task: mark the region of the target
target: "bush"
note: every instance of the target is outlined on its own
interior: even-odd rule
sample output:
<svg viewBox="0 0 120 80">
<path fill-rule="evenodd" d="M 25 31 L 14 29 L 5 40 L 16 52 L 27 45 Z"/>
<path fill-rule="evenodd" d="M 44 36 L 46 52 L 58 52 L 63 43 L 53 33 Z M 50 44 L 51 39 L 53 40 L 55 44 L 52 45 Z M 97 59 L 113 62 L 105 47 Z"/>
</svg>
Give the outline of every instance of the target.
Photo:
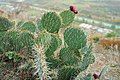
<svg viewBox="0 0 120 80">
<path fill-rule="evenodd" d="M 108 38 L 116 37 L 117 36 L 115 32 L 110 32 L 112 33 L 108 33 L 104 36 Z"/>
<path fill-rule="evenodd" d="M 93 40 L 96 44 L 99 40 L 99 37 L 94 37 Z"/>
</svg>

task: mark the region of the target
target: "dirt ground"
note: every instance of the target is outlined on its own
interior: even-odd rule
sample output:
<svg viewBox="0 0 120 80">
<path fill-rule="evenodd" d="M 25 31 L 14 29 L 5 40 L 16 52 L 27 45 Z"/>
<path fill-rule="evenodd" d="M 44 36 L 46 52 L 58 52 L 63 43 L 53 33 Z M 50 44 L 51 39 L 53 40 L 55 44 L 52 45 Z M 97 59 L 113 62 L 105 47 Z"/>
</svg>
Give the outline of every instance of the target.
<svg viewBox="0 0 120 80">
<path fill-rule="evenodd" d="M 95 56 L 95 62 L 89 66 L 89 68 L 84 72 L 87 73 L 98 73 L 99 74 L 106 65 L 119 65 L 115 67 L 109 67 L 108 71 L 107 71 L 103 77 L 102 76 L 101 80 L 120 80 L 120 52 L 116 50 L 117 51 L 115 51 L 111 49 L 107 50 L 100 46 L 101 45 L 95 44 L 94 43 L 93 52 Z"/>
</svg>

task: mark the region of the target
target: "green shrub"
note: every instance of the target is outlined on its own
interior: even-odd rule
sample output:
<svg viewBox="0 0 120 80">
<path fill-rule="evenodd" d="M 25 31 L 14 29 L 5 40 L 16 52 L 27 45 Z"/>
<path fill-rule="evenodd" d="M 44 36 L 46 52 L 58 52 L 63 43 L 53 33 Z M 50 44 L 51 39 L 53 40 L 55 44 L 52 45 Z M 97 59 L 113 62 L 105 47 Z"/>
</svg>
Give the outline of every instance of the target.
<svg viewBox="0 0 120 80">
<path fill-rule="evenodd" d="M 99 37 L 94 37 L 93 40 L 96 44 L 99 40 Z"/>
<path fill-rule="evenodd" d="M 108 33 L 104 36 L 108 38 L 116 37 L 116 33 L 114 32 L 110 32 L 112 33 Z"/>
</svg>

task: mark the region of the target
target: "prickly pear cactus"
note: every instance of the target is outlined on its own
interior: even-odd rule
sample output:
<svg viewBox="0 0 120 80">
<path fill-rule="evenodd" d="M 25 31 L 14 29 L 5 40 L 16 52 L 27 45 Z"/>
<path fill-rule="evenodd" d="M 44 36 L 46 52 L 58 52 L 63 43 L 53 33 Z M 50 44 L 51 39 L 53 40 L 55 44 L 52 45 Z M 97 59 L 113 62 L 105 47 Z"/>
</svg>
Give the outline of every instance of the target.
<svg viewBox="0 0 120 80">
<path fill-rule="evenodd" d="M 86 37 L 85 33 L 81 30 L 73 28 L 69 28 L 65 30 L 64 35 L 64 40 L 67 45 L 72 49 L 80 49 L 84 47 L 85 45 L 86 47 Z"/>
<path fill-rule="evenodd" d="M 82 59 L 80 65 L 79 63 L 80 67 L 80 71 L 85 71 L 83 70 L 87 69 L 87 67 L 95 61 L 95 59 L 93 55 L 94 54 L 89 53 L 84 55 L 83 60 Z"/>
<path fill-rule="evenodd" d="M 44 14 L 41 20 L 41 26 L 49 32 L 52 33 L 57 33 L 59 30 L 61 26 L 62 22 L 61 18 L 60 17 L 57 13 L 53 12 L 49 12 L 45 14 Z"/>
<path fill-rule="evenodd" d="M 95 58 L 92 52 L 91 53 L 92 49 L 92 45 L 88 45 L 83 48 L 82 49 L 80 52 L 81 52 L 83 57 L 82 58 L 82 59 L 79 64 L 79 69 L 81 72 L 85 70 L 86 68 L 87 70 L 87 67 L 91 64 L 95 62 Z"/>
<path fill-rule="evenodd" d="M 24 47 L 27 48 L 28 52 L 31 51 L 32 47 L 33 46 L 35 42 L 34 43 L 34 39 L 33 35 L 26 31 L 22 32 L 20 35 L 20 39 Z"/>
<path fill-rule="evenodd" d="M 74 79 L 74 77 L 78 75 L 78 74 L 86 69 L 87 69 L 88 65 L 93 63 L 95 59 L 92 53 L 91 54 L 92 49 L 91 45 L 89 46 L 88 47 L 86 43 L 87 41 L 86 36 L 84 32 L 82 30 L 74 28 L 67 28 L 64 33 L 64 40 L 67 45 L 67 47 L 66 45 L 64 49 L 63 47 L 60 51 L 59 57 L 61 58 L 59 58 L 63 63 L 63 67 L 58 70 L 59 78 L 58 76 L 59 80 L 65 79 L 63 80 L 67 80 Z"/>
<path fill-rule="evenodd" d="M 20 33 L 17 31 L 8 31 L 10 32 L 6 32 L 6 33 L 3 37 L 3 41 L 2 39 L 3 44 L 2 45 L 4 46 L 4 50 L 7 51 L 19 51 L 22 47 L 23 49 L 23 45 L 21 41 L 19 35 L 20 37 Z"/>
<path fill-rule="evenodd" d="M 95 59 L 92 53 L 91 52 L 91 48 L 87 47 L 87 41 L 85 33 L 81 30 L 76 28 L 67 28 L 63 34 L 61 34 L 65 37 L 61 39 L 60 37 L 61 33 L 59 34 L 58 32 L 60 28 L 68 26 L 73 22 L 75 15 L 74 13 L 68 10 L 65 11 L 64 11 L 58 15 L 57 13 L 53 12 L 49 12 L 44 14 L 42 18 L 36 24 L 40 32 L 39 31 L 34 34 L 34 33 L 36 30 L 35 24 L 31 23 L 33 22 L 29 22 L 23 23 L 25 22 L 17 23 L 19 24 L 17 25 L 22 27 L 18 27 L 13 30 L 12 29 L 8 30 L 11 26 L 11 23 L 5 18 L 0 19 L 0 31 L 3 31 L 1 32 L 0 33 L 0 53 L 2 52 L 4 52 L 2 53 L 11 51 L 14 52 L 19 53 L 22 51 L 21 50 L 26 53 L 30 53 L 35 56 L 34 57 L 35 64 L 34 64 L 37 70 L 35 73 L 38 73 L 39 77 L 39 79 L 49 80 L 48 77 L 52 78 L 53 80 L 54 75 L 50 74 L 52 73 L 52 71 L 56 70 L 56 72 L 55 72 L 57 76 L 55 79 L 56 80 L 74 80 L 77 75 L 81 72 L 85 70 L 89 65 L 93 63 Z M 63 41 L 66 45 L 62 44 Z M 10 54 L 10 58 L 11 60 L 11 56 Z M 56 51 L 57 49 L 58 51 L 58 52 Z M 18 29 L 20 28 L 21 30 Z M 56 53 L 58 54 L 53 54 Z M 50 68 L 50 73 L 49 71 Z"/>
<path fill-rule="evenodd" d="M 76 69 L 72 67 L 63 66 L 60 70 L 59 68 L 58 75 L 59 73 L 58 78 L 57 80 L 74 80 L 74 78 L 77 72 L 75 71 L 78 69 Z M 79 71 L 80 70 L 78 70 L 78 71 Z"/>
<path fill-rule="evenodd" d="M 56 50 L 61 44 L 61 40 L 55 36 L 53 35 L 51 35 L 52 38 L 50 42 L 51 42 L 46 52 L 44 53 L 48 56 L 46 57 L 53 55 Z"/>
<path fill-rule="evenodd" d="M 64 27 L 69 25 L 74 21 L 75 15 L 72 11 L 68 10 L 61 12 L 60 15 L 62 18 L 62 24 L 63 22 L 62 27 Z"/>
<path fill-rule="evenodd" d="M 4 44 L 3 46 L 4 42 L 3 44 L 3 39 L 5 35 L 6 32 L 0 32 L 0 52 L 1 54 L 4 50 Z"/>
<path fill-rule="evenodd" d="M 67 65 L 73 65 L 78 64 L 79 61 L 81 61 L 82 55 L 79 51 L 75 50 L 71 50 L 70 48 L 62 48 L 60 52 L 60 56 L 59 54 L 61 60 Z"/>
<path fill-rule="evenodd" d="M 45 49 L 45 53 L 47 57 L 48 57 L 54 54 L 54 52 L 61 44 L 61 40 L 57 37 L 48 33 L 44 33 L 40 35 L 37 40 L 38 44 L 42 44 L 43 45 Z"/>
<path fill-rule="evenodd" d="M 36 31 L 36 27 L 34 23 L 32 22 L 28 22 L 24 23 L 21 27 L 21 30 L 27 30 L 33 33 Z"/>
<path fill-rule="evenodd" d="M 14 24 L 7 19 L 8 18 L 0 17 L 0 31 L 6 31 L 12 27 L 13 25 Z"/>
<path fill-rule="evenodd" d="M 85 53 L 69 49 L 70 48 L 64 48 L 62 49 L 61 49 L 60 53 L 59 57 L 60 55 L 60 59 L 63 63 L 63 67 L 59 69 L 59 77 L 60 79 L 58 80 L 62 79 L 66 80 L 70 80 L 72 75 L 74 78 L 76 76 L 81 72 L 88 68 L 88 66 L 94 62 L 95 60 L 95 59 L 92 53 L 88 51 L 89 52 Z M 65 75 L 66 74 L 68 75 Z"/>
<path fill-rule="evenodd" d="M 15 30 L 6 32 L 1 41 L 2 41 L 1 45 L 4 46 L 1 48 L 5 51 L 14 51 L 18 52 L 25 47 L 29 48 L 32 47 L 33 43 L 33 38 L 31 34 L 27 32 L 22 32 L 22 33 L 18 31 L 13 31 Z"/>
<path fill-rule="evenodd" d="M 40 19 L 38 20 L 37 21 L 38 30 L 41 31 L 45 30 L 41 23 L 41 20 Z"/>
</svg>

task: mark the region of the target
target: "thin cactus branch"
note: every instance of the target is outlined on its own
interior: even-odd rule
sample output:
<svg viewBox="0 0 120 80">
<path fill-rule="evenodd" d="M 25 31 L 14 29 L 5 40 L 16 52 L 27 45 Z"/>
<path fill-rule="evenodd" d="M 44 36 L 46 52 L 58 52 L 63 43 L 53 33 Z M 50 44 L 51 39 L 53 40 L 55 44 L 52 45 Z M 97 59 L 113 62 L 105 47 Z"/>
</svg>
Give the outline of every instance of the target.
<svg viewBox="0 0 120 80">
<path fill-rule="evenodd" d="M 40 45 L 34 45 L 33 49 L 34 49 L 36 53 L 35 58 L 35 65 L 37 69 L 37 73 L 39 74 L 39 79 L 44 80 L 48 80 L 49 76 L 48 78 L 48 70 L 49 72 L 47 65 L 46 58 L 44 50 L 44 47 Z"/>
</svg>

